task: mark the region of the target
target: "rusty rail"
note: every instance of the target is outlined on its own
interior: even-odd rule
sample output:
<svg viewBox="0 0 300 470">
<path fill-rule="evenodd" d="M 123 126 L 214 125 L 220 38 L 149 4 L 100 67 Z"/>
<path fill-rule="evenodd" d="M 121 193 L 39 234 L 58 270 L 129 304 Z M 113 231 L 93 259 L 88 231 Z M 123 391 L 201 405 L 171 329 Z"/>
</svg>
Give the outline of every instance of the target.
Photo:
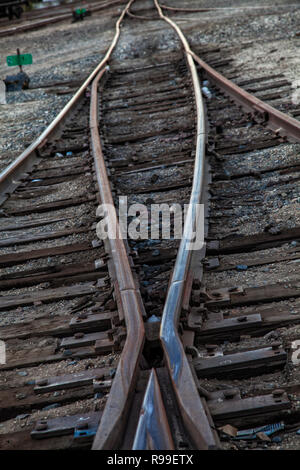
<svg viewBox="0 0 300 470">
<path fill-rule="evenodd" d="M 229 10 L 253 10 L 274 8 L 274 5 L 249 6 L 229 7 L 222 7 L 196 8 L 191 8 L 171 7 L 160 3 L 160 7 L 167 10 L 172 11 L 184 12 L 191 13 L 201 12 Z M 276 9 L 277 8 L 281 6 L 284 7 L 289 6 L 293 7 L 299 6 L 296 4 L 285 4 L 281 5 L 276 5 Z"/>
<path fill-rule="evenodd" d="M 217 443 L 206 414 L 197 389 L 192 372 L 183 348 L 178 332 L 178 326 L 184 290 L 191 259 L 191 252 L 189 245 L 196 229 L 197 215 L 196 205 L 200 203 L 203 186 L 206 132 L 202 96 L 196 67 L 192 58 L 188 42 L 177 25 L 163 14 L 157 0 L 153 0 L 161 18 L 171 25 L 178 35 L 184 48 L 193 83 L 197 113 L 197 126 L 195 162 L 192 188 L 187 216 L 185 222 L 184 231 L 170 282 L 162 318 L 160 335 L 172 383 L 185 426 L 198 449 L 207 449 L 217 447 Z"/>
<path fill-rule="evenodd" d="M 157 17 L 151 16 L 153 17 L 148 16 L 150 17 L 139 15 L 133 14 L 132 12 L 128 11 L 127 14 L 130 17 L 135 19 L 146 20 L 157 20 Z"/>
<path fill-rule="evenodd" d="M 92 87 L 90 118 L 90 124 L 92 143 L 92 148 L 102 204 L 111 206 L 105 215 L 108 231 L 116 231 L 117 237 L 107 239 L 109 250 L 114 263 L 115 273 L 120 292 L 120 299 L 124 315 L 127 332 L 126 341 L 119 361 L 117 370 L 107 402 L 93 444 L 92 450 L 109 449 L 116 448 L 121 440 L 123 431 L 127 420 L 127 416 L 137 377 L 139 363 L 145 339 L 145 331 L 143 321 L 144 309 L 140 292 L 134 281 L 129 261 L 124 243 L 120 235 L 121 231 L 117 218 L 101 146 L 101 142 L 98 130 L 98 95 L 97 90 L 99 82 L 105 71 L 101 70 L 94 81 Z M 120 24 L 134 0 L 130 0 L 116 24 L 116 35 L 104 60 L 108 60 L 117 42 L 120 32 Z"/>
<path fill-rule="evenodd" d="M 267 104 L 241 88 L 215 70 L 198 57 L 193 51 L 189 51 L 189 53 L 205 72 L 212 82 L 247 112 L 251 113 L 254 119 L 259 116 L 261 121 L 278 135 L 284 136 L 288 136 L 298 142 L 300 142 L 300 122 L 284 113 Z"/>
<path fill-rule="evenodd" d="M 211 10 L 211 8 L 206 8 L 192 9 L 188 9 L 177 7 L 172 7 L 162 4 L 160 4 L 160 8 L 172 11 L 187 12 L 206 12 Z"/>
<path fill-rule="evenodd" d="M 115 377 L 112 386 L 93 445 L 93 450 L 116 448 L 122 437 L 122 432 L 126 423 L 126 419 L 137 376 L 139 360 L 143 349 L 145 334 L 143 319 L 143 306 L 140 293 L 135 284 L 123 240 L 119 236 L 115 239 L 109 238 L 107 241 L 114 264 L 116 276 L 120 291 L 120 297 L 126 325 L 127 333 L 126 342 L 121 355 Z M 105 164 L 103 156 L 98 128 L 97 86 L 104 72 L 103 69 L 94 81 L 92 88 L 92 103 L 90 115 L 90 125 L 92 141 L 92 147 L 102 204 L 109 204 L 111 209 L 106 212 L 106 219 L 108 230 L 116 230 L 117 235 L 120 231 Z"/>
</svg>

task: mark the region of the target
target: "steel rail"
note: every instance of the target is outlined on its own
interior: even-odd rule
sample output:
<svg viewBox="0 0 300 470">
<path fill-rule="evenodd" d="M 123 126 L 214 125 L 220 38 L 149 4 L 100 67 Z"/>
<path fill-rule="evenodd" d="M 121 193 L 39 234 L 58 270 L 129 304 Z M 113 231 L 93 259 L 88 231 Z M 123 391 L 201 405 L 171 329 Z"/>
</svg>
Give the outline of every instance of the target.
<svg viewBox="0 0 300 470">
<path fill-rule="evenodd" d="M 60 15 L 56 15 L 50 18 L 40 19 L 36 21 L 22 25 L 12 26 L 8 28 L 0 29 L 0 37 L 4 37 L 8 35 L 16 34 L 41 27 L 45 25 L 48 25 L 68 19 L 72 17 L 72 14 L 68 13 L 65 13 Z"/>
<path fill-rule="evenodd" d="M 226 7 L 217 7 L 194 9 L 176 7 L 172 7 L 162 4 L 160 4 L 160 8 L 172 11 L 187 12 L 195 13 L 197 12 L 201 12 L 229 10 L 249 10 L 274 8 L 291 6 L 294 7 L 299 6 L 296 4 L 268 5 L 254 6 Z"/>
<path fill-rule="evenodd" d="M 127 14 L 130 17 L 135 19 L 146 20 L 156 20 L 159 18 L 155 17 L 148 17 L 140 15 L 133 14 L 132 12 L 128 11 Z"/>
<path fill-rule="evenodd" d="M 124 17 L 128 9 L 134 0 L 130 0 L 121 14 L 116 24 L 116 33 L 110 46 L 104 57 L 101 61 L 70 100 L 50 124 L 34 142 L 23 152 L 7 167 L 0 173 L 0 205 L 5 200 L 7 191 L 10 190 L 10 192 L 17 187 L 20 183 L 17 179 L 25 170 L 29 170 L 33 165 L 33 160 L 39 156 L 39 151 L 46 143 L 49 137 L 61 126 L 71 109 L 77 105 L 79 100 L 89 85 L 102 68 L 105 66 L 117 42 L 120 31 L 120 24 Z"/>
<path fill-rule="evenodd" d="M 196 386 L 193 375 L 178 333 L 178 326 L 183 296 L 192 253 L 190 244 L 197 229 L 197 204 L 200 204 L 203 187 L 206 135 L 206 130 L 202 96 L 196 67 L 190 53 L 189 44 L 178 26 L 171 20 L 163 14 L 157 0 L 154 1 L 160 17 L 172 26 L 178 35 L 183 46 L 193 82 L 197 115 L 196 150 L 194 171 L 192 187 L 188 211 L 184 226 L 184 230 L 170 282 L 161 322 L 160 337 L 163 347 L 170 376 L 181 413 L 185 426 L 197 448 L 202 449 L 216 448 L 218 445 L 215 434 L 212 430 Z"/>
<path fill-rule="evenodd" d="M 132 449 L 135 450 L 173 450 L 175 449 L 165 409 L 162 398 L 157 376 L 155 369 L 152 369 L 146 390 L 141 410 L 138 424 Z"/>
<path fill-rule="evenodd" d="M 264 124 L 278 135 L 284 136 L 288 136 L 300 143 L 300 122 L 286 114 L 285 114 L 264 102 L 258 98 L 244 90 L 211 67 L 196 55 L 193 51 L 189 51 L 189 53 L 205 72 L 211 81 L 227 95 L 246 111 L 252 114 L 253 118 L 260 117 L 260 119 Z"/>
<path fill-rule="evenodd" d="M 108 238 L 109 249 L 114 263 L 116 278 L 119 285 L 121 302 L 125 320 L 127 333 L 126 341 L 124 346 L 106 405 L 93 444 L 92 450 L 109 449 L 116 448 L 120 442 L 130 404 L 130 398 L 132 398 L 137 376 L 139 362 L 145 339 L 145 332 L 143 320 L 144 310 L 141 295 L 135 283 L 123 240 L 119 236 L 115 239 Z M 119 235 L 120 230 L 114 205 L 102 150 L 98 127 L 97 87 L 103 72 L 102 70 L 93 82 L 92 89 L 92 103 L 90 115 L 90 125 L 92 141 L 92 147 L 102 204 L 109 204 L 110 208 L 106 213 L 106 222 L 109 230 L 115 230 Z"/>
<path fill-rule="evenodd" d="M 193 9 L 186 9 L 178 7 L 172 7 L 162 4 L 160 4 L 160 8 L 172 11 L 193 12 L 206 12 L 211 10 L 211 8 L 207 8 Z"/>
</svg>

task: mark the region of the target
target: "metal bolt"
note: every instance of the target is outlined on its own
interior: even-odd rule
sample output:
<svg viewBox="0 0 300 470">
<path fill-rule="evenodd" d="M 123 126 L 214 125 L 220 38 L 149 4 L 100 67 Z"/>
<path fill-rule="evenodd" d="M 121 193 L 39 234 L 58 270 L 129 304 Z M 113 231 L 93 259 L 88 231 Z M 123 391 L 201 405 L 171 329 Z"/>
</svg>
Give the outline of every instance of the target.
<svg viewBox="0 0 300 470">
<path fill-rule="evenodd" d="M 227 399 L 231 399 L 235 397 L 236 395 L 236 391 L 231 389 L 228 389 L 223 392 L 224 397 Z"/>
<path fill-rule="evenodd" d="M 280 354 L 280 349 L 279 349 L 281 345 L 277 343 L 272 345 L 272 349 L 274 352 L 274 354 Z"/>
<path fill-rule="evenodd" d="M 238 289 L 238 287 L 232 287 L 227 290 L 230 292 L 236 292 Z"/>
<path fill-rule="evenodd" d="M 78 332 L 74 334 L 74 338 L 77 339 L 83 338 L 84 337 L 84 333 L 82 332 Z"/>
<path fill-rule="evenodd" d="M 222 297 L 222 293 L 218 292 L 214 292 L 211 294 L 215 297 Z"/>
<path fill-rule="evenodd" d="M 114 337 L 115 336 L 113 336 L 115 332 L 112 328 L 111 330 L 107 331 L 107 335 L 109 340 L 112 341 L 113 341 Z"/>
<path fill-rule="evenodd" d="M 185 351 L 188 355 L 189 354 L 193 357 L 199 357 L 199 352 L 196 347 L 192 346 L 187 346 L 185 347 Z"/>
<path fill-rule="evenodd" d="M 48 424 L 45 422 L 41 422 L 37 424 L 35 428 L 36 431 L 43 431 L 47 429 L 48 428 Z"/>
<path fill-rule="evenodd" d="M 105 375 L 103 374 L 97 376 L 93 379 L 96 381 L 102 381 L 104 379 Z"/>
<path fill-rule="evenodd" d="M 89 316 L 85 313 L 82 313 L 78 315 L 78 318 L 83 319 L 85 319 Z"/>
<path fill-rule="evenodd" d="M 247 316 L 241 316 L 243 317 L 238 317 L 237 320 L 239 322 L 246 322 L 247 320 Z"/>
</svg>

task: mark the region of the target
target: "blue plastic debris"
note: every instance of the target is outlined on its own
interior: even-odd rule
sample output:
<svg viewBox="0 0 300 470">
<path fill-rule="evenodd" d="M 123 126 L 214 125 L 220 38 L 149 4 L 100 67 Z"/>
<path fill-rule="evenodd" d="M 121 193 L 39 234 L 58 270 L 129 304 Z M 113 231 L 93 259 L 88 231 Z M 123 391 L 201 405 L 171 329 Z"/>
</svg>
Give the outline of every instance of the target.
<svg viewBox="0 0 300 470">
<path fill-rule="evenodd" d="M 283 421 L 278 423 L 272 424 L 260 427 L 244 430 L 238 431 L 237 435 L 233 438 L 238 440 L 241 439 L 246 440 L 255 439 L 258 432 L 262 432 L 268 436 L 269 436 L 279 431 L 284 429 L 284 425 Z"/>
<path fill-rule="evenodd" d="M 35 380 L 30 380 L 26 382 L 25 385 L 35 385 Z"/>
<path fill-rule="evenodd" d="M 72 151 L 68 151 L 67 153 L 66 151 L 66 156 L 73 156 L 73 152 Z"/>
<path fill-rule="evenodd" d="M 300 435 L 300 429 L 298 429 L 296 433 L 298 435 Z"/>
<path fill-rule="evenodd" d="M 282 438 L 278 436 L 276 436 L 272 438 L 272 442 L 277 443 L 281 443 L 282 442 Z"/>
<path fill-rule="evenodd" d="M 241 271 L 243 270 L 247 270 L 248 268 L 248 266 L 247 265 L 239 264 L 241 265 L 237 265 L 236 268 L 236 269 Z"/>
<path fill-rule="evenodd" d="M 154 315 L 153 315 L 147 319 L 147 323 L 152 323 L 161 321 L 160 320 L 160 318 Z"/>
<path fill-rule="evenodd" d="M 28 372 L 24 371 L 20 371 L 19 370 L 18 375 L 23 376 L 27 376 L 28 374 Z"/>
<path fill-rule="evenodd" d="M 91 437 L 95 436 L 98 428 L 96 427 L 92 427 L 94 428 L 86 429 L 75 429 L 74 432 L 74 436 L 73 434 L 74 439 L 79 439 Z"/>
<path fill-rule="evenodd" d="M 62 354 L 64 356 L 68 356 L 72 355 L 72 351 L 70 350 L 64 350 Z"/>
<path fill-rule="evenodd" d="M 213 98 L 212 97 L 212 94 L 210 90 L 206 87 L 204 87 L 206 86 L 202 87 L 202 91 L 205 96 L 209 99 Z"/>
</svg>

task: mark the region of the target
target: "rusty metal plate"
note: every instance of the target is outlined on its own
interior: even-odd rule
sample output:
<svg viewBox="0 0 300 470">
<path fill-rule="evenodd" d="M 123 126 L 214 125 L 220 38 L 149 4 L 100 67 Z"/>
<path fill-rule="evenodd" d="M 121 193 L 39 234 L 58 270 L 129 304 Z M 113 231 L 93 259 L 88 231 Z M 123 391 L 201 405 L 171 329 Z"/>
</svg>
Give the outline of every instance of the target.
<svg viewBox="0 0 300 470">
<path fill-rule="evenodd" d="M 281 348 L 272 349 L 272 347 L 261 349 L 214 357 L 203 360 L 198 358 L 194 359 L 193 363 L 198 377 L 204 377 L 215 376 L 222 373 L 232 372 L 238 370 L 249 369 L 250 367 L 267 366 L 274 364 L 285 364 L 287 357 L 287 353 Z"/>
<path fill-rule="evenodd" d="M 86 317 L 82 314 L 75 318 L 72 318 L 69 325 L 72 329 L 77 330 L 75 329 L 91 328 L 95 327 L 99 331 L 111 328 L 111 323 L 113 315 L 114 317 L 114 312 L 100 312 L 102 313 L 91 314 L 87 314 Z"/>
<path fill-rule="evenodd" d="M 107 333 L 105 332 L 98 332 L 94 333 L 86 334 L 82 333 L 83 336 L 77 337 L 75 337 L 76 333 L 73 337 L 69 337 L 62 339 L 60 347 L 73 348 L 82 347 L 87 346 L 94 345 L 97 340 L 100 340 L 107 339 Z"/>
<path fill-rule="evenodd" d="M 288 400 L 286 392 L 281 397 L 277 398 L 272 395 L 273 394 L 241 399 L 226 399 L 219 401 L 207 402 L 211 413 L 215 421 L 216 420 L 220 420 L 229 419 L 234 417 L 249 416 L 287 409 L 291 408 L 291 402 Z"/>
<path fill-rule="evenodd" d="M 76 373 L 60 376 L 46 378 L 36 382 L 38 383 L 34 388 L 34 392 L 38 394 L 45 393 L 62 389 L 73 388 L 90 384 L 93 384 L 93 380 L 97 378 L 103 378 L 110 373 L 108 368 L 95 368 Z"/>
<path fill-rule="evenodd" d="M 62 417 L 55 418 L 51 419 L 42 419 L 37 422 L 35 428 L 31 433 L 31 437 L 34 439 L 42 439 L 57 436 L 61 436 L 74 433 L 75 428 L 85 427 L 85 429 L 90 428 L 94 428 L 98 426 L 101 418 L 102 412 L 91 412 L 91 413 Z"/>
<path fill-rule="evenodd" d="M 206 321 L 201 329 L 198 333 L 200 336 L 201 334 L 222 333 L 228 331 L 236 330 L 245 329 L 261 325 L 262 321 L 260 314 L 254 314 L 250 315 L 244 315 L 237 317 L 228 318 L 220 321 Z"/>
</svg>

